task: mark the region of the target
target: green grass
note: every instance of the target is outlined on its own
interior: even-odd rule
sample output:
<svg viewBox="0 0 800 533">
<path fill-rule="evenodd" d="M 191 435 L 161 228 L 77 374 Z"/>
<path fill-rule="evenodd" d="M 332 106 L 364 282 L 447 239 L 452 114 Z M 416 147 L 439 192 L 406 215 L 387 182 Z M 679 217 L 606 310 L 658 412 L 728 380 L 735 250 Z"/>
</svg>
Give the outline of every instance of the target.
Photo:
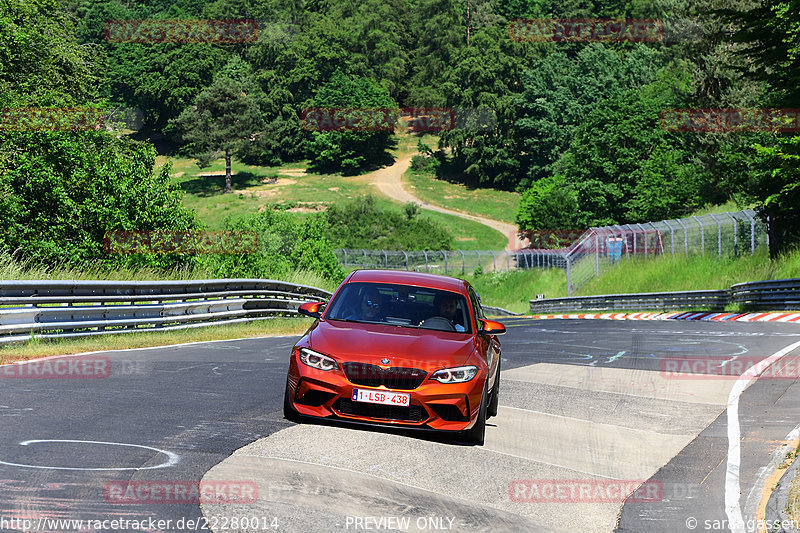
<svg viewBox="0 0 800 533">
<path fill-rule="evenodd" d="M 0 279 L 5 280 L 110 280 L 114 281 L 183 280 L 213 279 L 218 278 L 202 268 L 188 269 L 177 269 L 168 271 L 144 268 L 134 269 L 117 269 L 111 270 L 95 264 L 75 265 L 50 265 L 46 266 L 15 262 L 7 256 L 0 255 Z M 317 273 L 308 271 L 295 271 L 281 277 L 281 281 L 317 287 L 329 291 L 335 289 L 338 283 L 326 279 Z"/>
<path fill-rule="evenodd" d="M 172 181 L 184 190 L 183 205 L 196 211 L 200 220 L 213 230 L 222 229 L 225 217 L 272 208 L 273 204 L 293 206 L 289 209 L 301 215 L 318 212 L 325 209 L 329 204 L 345 202 L 369 194 L 374 195 L 382 207 L 402 208 L 402 204 L 381 196 L 368 177 L 311 174 L 295 175 L 281 173 L 275 168 L 248 166 L 234 162 L 231 167 L 234 174 L 232 178 L 234 194 L 224 194 L 224 175 L 209 175 L 224 170 L 224 160 L 215 161 L 210 168 L 201 170 L 192 159 L 172 159 L 174 176 Z M 482 224 L 452 215 L 423 210 L 419 216 L 431 219 L 445 226 L 453 234 L 455 248 L 489 250 L 505 249 L 507 239 L 498 232 Z M 417 143 L 404 136 L 397 148 L 399 155 L 410 151 Z M 302 163 L 280 167 L 285 170 L 303 169 Z"/>
<path fill-rule="evenodd" d="M 435 178 L 431 173 L 415 171 L 409 169 L 403 177 L 407 190 L 419 198 L 429 203 L 453 210 L 481 216 L 493 220 L 514 223 L 517 209 L 521 195 L 517 193 L 490 189 L 474 189 L 458 183 L 453 183 Z"/>
<path fill-rule="evenodd" d="M 771 261 L 764 249 L 755 254 L 720 260 L 707 256 L 663 256 L 659 258 L 646 260 L 642 258 L 626 260 L 585 284 L 574 296 L 609 294 L 724 289 L 741 282 L 800 277 L 800 250 L 790 251 Z M 536 269 L 463 276 L 466 280 L 475 286 L 485 304 L 502 307 L 515 312 L 529 313 L 528 301 L 543 292 L 546 298 L 566 297 L 567 293 L 565 270 L 559 269 Z"/>
</svg>

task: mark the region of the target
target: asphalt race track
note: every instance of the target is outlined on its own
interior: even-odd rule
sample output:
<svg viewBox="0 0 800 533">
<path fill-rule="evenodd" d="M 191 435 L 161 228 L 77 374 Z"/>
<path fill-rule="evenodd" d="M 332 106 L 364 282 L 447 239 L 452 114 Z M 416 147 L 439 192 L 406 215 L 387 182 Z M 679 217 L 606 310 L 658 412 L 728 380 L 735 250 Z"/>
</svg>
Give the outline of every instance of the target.
<svg viewBox="0 0 800 533">
<path fill-rule="evenodd" d="M 667 361 L 751 361 L 765 359 L 800 341 L 800 327 L 794 324 L 510 319 L 503 341 L 503 366 L 499 415 L 488 422 L 485 447 L 475 447 L 440 435 L 322 422 L 290 423 L 282 418 L 282 401 L 289 351 L 296 338 L 277 337 L 92 354 L 103 370 L 92 379 L 45 378 L 25 365 L 0 368 L 0 530 L 5 531 L 362 531 L 621 531 L 626 532 L 719 530 L 737 503 L 743 520 L 755 519 L 775 452 L 800 421 L 800 393 L 796 379 L 762 379 L 747 387 L 738 399 L 738 414 L 729 422 L 727 408 L 737 378 L 697 375 L 676 377 L 665 371 Z M 202 479 L 204 483 L 254 489 L 258 498 L 240 502 L 187 503 L 156 496 L 130 501 L 114 499 L 112 487 L 192 484 Z M 741 433 L 739 455 L 729 455 L 730 425 Z M 740 474 L 731 485 L 732 465 Z"/>
</svg>

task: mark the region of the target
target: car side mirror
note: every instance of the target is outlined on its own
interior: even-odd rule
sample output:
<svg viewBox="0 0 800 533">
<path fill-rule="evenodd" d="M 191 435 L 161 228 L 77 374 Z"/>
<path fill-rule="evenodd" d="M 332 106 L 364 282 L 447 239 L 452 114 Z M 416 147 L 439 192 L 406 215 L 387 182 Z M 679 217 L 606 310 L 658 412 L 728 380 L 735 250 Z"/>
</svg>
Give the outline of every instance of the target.
<svg viewBox="0 0 800 533">
<path fill-rule="evenodd" d="M 478 330 L 478 334 L 489 335 L 500 335 L 506 333 L 506 328 L 502 323 L 490 320 L 480 319 L 480 329 Z"/>
<path fill-rule="evenodd" d="M 325 304 L 322 302 L 309 302 L 299 305 L 298 311 L 300 314 L 319 319 L 321 316 L 320 308 Z"/>
</svg>

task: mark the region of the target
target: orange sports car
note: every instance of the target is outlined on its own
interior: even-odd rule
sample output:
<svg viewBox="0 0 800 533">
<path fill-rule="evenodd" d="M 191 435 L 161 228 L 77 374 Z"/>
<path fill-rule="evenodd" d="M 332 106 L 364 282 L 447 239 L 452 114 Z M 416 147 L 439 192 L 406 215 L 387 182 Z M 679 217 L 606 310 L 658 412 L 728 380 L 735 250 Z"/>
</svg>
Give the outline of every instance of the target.
<svg viewBox="0 0 800 533">
<path fill-rule="evenodd" d="M 284 401 L 284 416 L 296 422 L 302 416 L 342 419 L 355 422 L 464 433 L 471 442 L 483 445 L 486 419 L 497 414 L 500 379 L 501 346 L 497 336 L 506 332 L 503 324 L 485 319 L 477 294 L 467 282 L 445 276 L 411 272 L 359 270 L 352 273 L 342 282 L 327 305 L 317 302 L 302 304 L 298 312 L 317 319 L 292 349 Z"/>
</svg>

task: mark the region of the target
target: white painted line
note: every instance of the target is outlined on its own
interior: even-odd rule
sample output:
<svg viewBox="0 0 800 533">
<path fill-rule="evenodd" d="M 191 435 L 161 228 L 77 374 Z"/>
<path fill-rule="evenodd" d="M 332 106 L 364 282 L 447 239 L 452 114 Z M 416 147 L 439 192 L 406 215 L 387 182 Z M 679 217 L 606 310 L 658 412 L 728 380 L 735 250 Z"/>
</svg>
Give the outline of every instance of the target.
<svg viewBox="0 0 800 533">
<path fill-rule="evenodd" d="M 764 368 L 769 366 L 800 346 L 800 341 L 786 347 L 751 367 L 737 379 L 729 395 L 727 413 L 728 452 L 725 485 L 725 510 L 732 533 L 746 533 L 740 502 L 740 491 L 739 474 L 741 459 L 740 439 L 741 435 L 738 413 L 739 398 L 743 392 L 758 376 L 757 372 L 763 372 Z"/>
<path fill-rule="evenodd" d="M 25 468 L 59 470 L 96 471 L 118 471 L 145 470 L 165 468 L 173 466 L 180 461 L 180 456 L 175 453 L 144 445 L 110 442 L 98 441 L 76 440 L 50 439 L 41 439 L 39 440 L 29 440 L 20 442 L 19 445 L 26 446 L 33 444 L 54 442 L 61 443 L 72 443 L 93 444 L 140 448 L 154 451 L 167 456 L 167 461 L 154 466 L 138 467 L 97 467 L 93 468 L 79 467 L 65 467 L 21 464 L 8 462 L 0 460 L 0 464 Z"/>
</svg>

